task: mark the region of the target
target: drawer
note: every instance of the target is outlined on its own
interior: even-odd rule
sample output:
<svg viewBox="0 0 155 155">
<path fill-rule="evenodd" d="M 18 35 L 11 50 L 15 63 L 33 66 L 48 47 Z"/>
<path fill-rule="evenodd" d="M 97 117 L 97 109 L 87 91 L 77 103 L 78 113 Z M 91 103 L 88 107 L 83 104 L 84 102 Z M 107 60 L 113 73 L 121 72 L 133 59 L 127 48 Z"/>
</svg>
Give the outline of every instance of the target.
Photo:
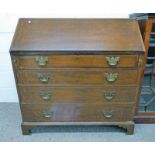
<svg viewBox="0 0 155 155">
<path fill-rule="evenodd" d="M 44 104 L 61 103 L 73 103 L 71 104 L 78 103 L 88 103 L 92 104 L 101 103 L 105 103 L 109 104 L 115 102 L 115 103 L 119 103 L 126 104 L 130 102 L 134 102 L 135 104 L 136 98 L 137 87 L 115 87 L 111 86 L 107 87 L 35 87 L 23 86 L 19 86 L 21 101 L 22 103 L 31 104 L 36 104 L 40 103 Z"/>
<path fill-rule="evenodd" d="M 92 69 L 88 68 L 90 69 L 63 69 L 37 70 L 18 70 L 17 73 L 18 84 L 28 84 L 37 85 L 35 84 L 44 85 L 48 85 L 52 84 L 59 85 L 72 85 L 82 84 L 80 85 L 87 84 L 96 84 L 115 85 L 135 85 L 137 84 L 138 76 L 138 71 L 133 69 L 107 69 Z"/>
<path fill-rule="evenodd" d="M 16 64 L 17 68 L 26 68 L 30 69 L 41 68 L 56 68 L 54 67 L 61 68 L 84 67 L 92 67 L 90 68 L 97 67 L 137 67 L 138 57 L 137 55 L 45 55 L 43 56 L 16 56 Z"/>
<path fill-rule="evenodd" d="M 85 105 L 77 104 L 71 105 L 73 104 L 64 104 L 56 103 L 58 104 L 49 105 L 51 104 L 46 105 L 40 104 L 36 105 L 32 104 L 32 105 L 25 104 L 21 106 L 23 121 L 28 122 L 101 122 L 111 122 L 116 121 L 114 122 L 124 121 L 128 121 L 132 120 L 134 112 L 134 109 L 132 105 L 116 105 L 118 106 L 113 105 L 109 106 L 110 105 L 105 106 L 101 105 L 88 105 L 90 104 Z"/>
</svg>

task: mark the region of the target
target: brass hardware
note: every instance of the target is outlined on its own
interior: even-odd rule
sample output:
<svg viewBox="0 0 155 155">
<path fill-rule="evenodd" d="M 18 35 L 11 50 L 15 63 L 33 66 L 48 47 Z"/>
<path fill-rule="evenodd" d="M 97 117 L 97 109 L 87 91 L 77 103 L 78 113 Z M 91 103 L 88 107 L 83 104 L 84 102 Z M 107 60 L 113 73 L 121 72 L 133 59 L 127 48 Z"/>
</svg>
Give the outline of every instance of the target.
<svg viewBox="0 0 155 155">
<path fill-rule="evenodd" d="M 118 73 L 105 73 L 105 77 L 108 82 L 112 82 L 116 81 L 117 77 L 118 77 Z"/>
<path fill-rule="evenodd" d="M 116 57 L 112 56 L 110 57 L 106 57 L 107 62 L 109 66 L 116 66 L 118 64 L 120 57 Z"/>
<path fill-rule="evenodd" d="M 45 74 L 40 74 L 42 73 L 38 74 L 38 77 L 40 81 L 44 83 L 48 82 L 49 78 L 49 76 Z"/>
<path fill-rule="evenodd" d="M 37 56 L 36 55 L 35 60 L 38 64 L 40 66 L 46 66 L 48 62 L 48 57 L 44 56 Z"/>
<path fill-rule="evenodd" d="M 51 118 L 53 116 L 53 112 L 49 111 L 48 112 L 44 112 L 42 113 L 45 118 Z"/>
<path fill-rule="evenodd" d="M 49 100 L 52 94 L 49 92 L 40 92 L 40 96 L 41 96 L 43 100 Z"/>
<path fill-rule="evenodd" d="M 113 92 L 104 92 L 104 95 L 105 99 L 110 100 L 112 100 L 115 95 L 116 95 L 116 92 L 112 91 Z"/>
<path fill-rule="evenodd" d="M 113 116 L 113 115 L 112 111 L 107 111 L 103 112 L 104 117 L 108 118 L 112 118 Z"/>
</svg>

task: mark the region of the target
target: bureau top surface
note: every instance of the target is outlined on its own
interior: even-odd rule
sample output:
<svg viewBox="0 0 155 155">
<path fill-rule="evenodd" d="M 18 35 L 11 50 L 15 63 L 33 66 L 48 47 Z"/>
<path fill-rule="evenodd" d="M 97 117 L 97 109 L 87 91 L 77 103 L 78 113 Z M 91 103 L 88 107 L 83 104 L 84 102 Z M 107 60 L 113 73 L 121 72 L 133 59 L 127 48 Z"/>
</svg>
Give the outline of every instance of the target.
<svg viewBox="0 0 155 155">
<path fill-rule="evenodd" d="M 124 51 L 144 51 L 144 48 L 137 21 L 129 19 L 20 19 L 18 23 L 12 44 L 10 50 L 11 52 L 16 51 L 16 52 L 23 51 L 53 51 L 59 51 L 57 52 L 66 51 Z"/>
</svg>

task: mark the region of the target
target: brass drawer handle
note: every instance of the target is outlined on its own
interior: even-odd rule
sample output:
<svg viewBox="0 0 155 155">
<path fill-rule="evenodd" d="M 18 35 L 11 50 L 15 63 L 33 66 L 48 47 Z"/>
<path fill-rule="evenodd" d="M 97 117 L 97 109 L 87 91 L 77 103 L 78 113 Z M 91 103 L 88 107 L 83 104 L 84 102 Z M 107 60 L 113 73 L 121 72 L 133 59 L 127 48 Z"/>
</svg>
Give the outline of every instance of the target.
<svg viewBox="0 0 155 155">
<path fill-rule="evenodd" d="M 38 74 L 38 77 L 40 81 L 44 83 L 48 82 L 49 78 L 49 76 L 45 74 Z"/>
<path fill-rule="evenodd" d="M 105 99 L 110 100 L 112 100 L 115 95 L 116 95 L 116 92 L 112 91 L 113 92 L 104 92 L 104 95 Z"/>
<path fill-rule="evenodd" d="M 35 60 L 38 64 L 40 66 L 46 66 L 48 62 L 48 57 L 44 56 L 37 56 L 36 55 Z"/>
<path fill-rule="evenodd" d="M 120 57 L 116 57 L 112 56 L 110 57 L 106 57 L 107 62 L 109 66 L 115 66 L 119 63 Z"/>
<path fill-rule="evenodd" d="M 116 81 L 118 77 L 118 73 L 105 73 L 105 77 L 108 82 L 112 82 Z"/>
<path fill-rule="evenodd" d="M 113 115 L 112 111 L 104 111 L 103 114 L 105 118 L 112 118 L 113 116 Z"/>
<path fill-rule="evenodd" d="M 49 92 L 40 92 L 40 96 L 41 96 L 43 100 L 49 100 L 52 94 Z"/>
<path fill-rule="evenodd" d="M 51 118 L 53 116 L 53 112 L 49 111 L 48 112 L 44 112 L 42 113 L 43 117 L 47 118 Z"/>
</svg>

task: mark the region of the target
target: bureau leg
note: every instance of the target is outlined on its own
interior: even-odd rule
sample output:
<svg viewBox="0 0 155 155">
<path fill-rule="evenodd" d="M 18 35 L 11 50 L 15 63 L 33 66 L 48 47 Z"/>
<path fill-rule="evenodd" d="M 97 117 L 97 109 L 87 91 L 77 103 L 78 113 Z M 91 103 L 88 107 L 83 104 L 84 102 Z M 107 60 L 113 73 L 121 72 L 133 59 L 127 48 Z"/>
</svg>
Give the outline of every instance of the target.
<svg viewBox="0 0 155 155">
<path fill-rule="evenodd" d="M 25 135 L 30 135 L 31 134 L 31 130 L 33 127 L 34 126 L 26 125 L 22 124 L 21 126 L 22 130 L 22 134 Z"/>
<path fill-rule="evenodd" d="M 118 125 L 118 126 L 123 128 L 127 130 L 126 134 L 128 135 L 132 135 L 134 132 L 134 122 L 129 122 L 131 123 L 127 123 Z"/>
<path fill-rule="evenodd" d="M 127 125 L 126 129 L 127 127 L 127 135 L 132 135 L 134 132 L 134 124 L 129 124 L 131 125 Z"/>
</svg>

